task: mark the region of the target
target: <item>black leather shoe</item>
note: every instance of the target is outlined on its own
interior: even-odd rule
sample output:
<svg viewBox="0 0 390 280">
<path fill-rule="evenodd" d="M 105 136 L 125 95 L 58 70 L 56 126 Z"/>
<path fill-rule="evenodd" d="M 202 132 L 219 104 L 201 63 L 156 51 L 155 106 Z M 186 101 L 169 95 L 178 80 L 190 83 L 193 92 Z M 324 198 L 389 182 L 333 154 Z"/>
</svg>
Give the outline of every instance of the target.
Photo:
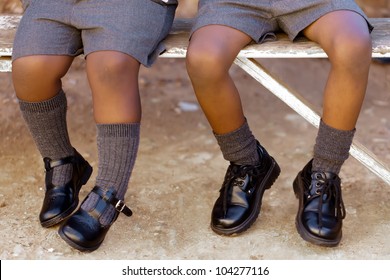
<svg viewBox="0 0 390 280">
<path fill-rule="evenodd" d="M 296 177 L 293 184 L 294 192 L 299 201 L 299 206 L 296 218 L 296 228 L 303 239 L 317 245 L 332 247 L 338 245 L 342 236 L 342 221 L 345 217 L 345 210 L 342 198 L 340 178 L 335 174 L 328 172 L 320 172 L 312 171 L 312 159 Z"/>
<path fill-rule="evenodd" d="M 131 216 L 132 212 L 124 203 L 122 200 L 118 200 L 115 196 L 116 192 L 113 188 L 106 190 L 96 185 L 92 191 L 101 197 L 100 198 L 95 207 L 90 211 L 86 211 L 80 208 L 68 220 L 63 223 L 59 230 L 59 234 L 66 243 L 72 247 L 81 251 L 93 251 L 99 248 L 103 241 L 110 227 L 116 220 L 120 212 L 122 212 L 127 216 Z M 116 210 L 114 217 L 110 224 L 106 226 L 102 225 L 99 220 L 102 215 L 108 207 L 110 205 L 114 206 Z"/>
<path fill-rule="evenodd" d="M 280 173 L 280 168 L 276 162 L 267 152 L 264 148 L 258 145 L 258 151 L 261 159 L 260 164 L 255 166 L 245 165 L 240 166 L 232 163 L 228 167 L 222 187 L 220 191 L 220 196 L 216 201 L 212 210 L 211 225 L 212 230 L 217 233 L 223 235 L 230 235 L 240 233 L 248 229 L 255 221 L 259 215 L 263 196 L 265 190 L 270 188 Z"/>
<path fill-rule="evenodd" d="M 50 227 L 59 223 L 68 217 L 77 208 L 79 201 L 78 195 L 82 185 L 86 184 L 92 173 L 92 168 L 86 160 L 74 149 L 74 156 L 72 156 L 57 160 L 52 160 L 49 158 L 44 158 L 45 170 L 46 170 L 45 181 L 46 188 L 45 195 L 39 218 L 40 222 L 43 227 Z M 72 177 L 70 181 L 64 185 L 60 186 L 55 186 L 52 184 L 53 168 L 60 166 L 66 164 L 72 164 L 73 170 Z"/>
</svg>

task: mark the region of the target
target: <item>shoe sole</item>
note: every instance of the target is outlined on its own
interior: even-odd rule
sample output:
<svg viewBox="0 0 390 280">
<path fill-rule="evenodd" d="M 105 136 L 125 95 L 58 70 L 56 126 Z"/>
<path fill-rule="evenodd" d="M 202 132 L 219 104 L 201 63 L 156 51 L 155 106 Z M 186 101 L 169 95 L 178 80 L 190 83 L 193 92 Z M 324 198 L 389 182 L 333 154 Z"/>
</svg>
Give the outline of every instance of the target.
<svg viewBox="0 0 390 280">
<path fill-rule="evenodd" d="M 79 194 L 81 187 L 87 183 L 91 175 L 93 170 L 89 163 L 87 161 L 87 165 L 84 171 L 84 173 L 80 180 L 77 184 L 75 199 L 74 203 L 66 210 L 57 216 L 54 217 L 48 220 L 41 222 L 41 226 L 47 228 L 51 227 L 60 223 L 71 215 L 77 207 L 79 203 Z"/>
<path fill-rule="evenodd" d="M 85 247 L 81 246 L 78 244 L 74 242 L 66 236 L 66 234 L 62 231 L 62 227 L 61 227 L 58 232 L 58 233 L 63 240 L 70 246 L 82 252 L 90 252 L 94 251 L 99 248 L 102 243 L 102 242 L 97 245 L 98 246 L 90 247 Z"/>
<path fill-rule="evenodd" d="M 227 229 L 223 229 L 216 227 L 211 223 L 211 229 L 216 233 L 222 235 L 229 236 L 241 233 L 247 230 L 255 222 L 258 217 L 260 213 L 262 202 L 263 195 L 266 190 L 271 188 L 271 187 L 278 177 L 281 171 L 280 167 L 275 160 L 271 157 L 272 162 L 271 167 L 268 171 L 262 183 L 259 187 L 259 190 L 256 195 L 254 211 L 253 211 L 245 221 L 236 227 Z"/>
<path fill-rule="evenodd" d="M 316 245 L 327 247 L 336 247 L 340 243 L 342 236 L 341 230 L 339 235 L 335 240 L 324 239 L 314 235 L 308 231 L 302 223 L 300 218 L 303 213 L 303 198 L 304 188 L 300 182 L 299 177 L 301 176 L 301 172 L 299 172 L 295 179 L 293 183 L 293 189 L 296 197 L 299 201 L 299 206 L 295 221 L 296 228 L 301 237 L 306 241 Z"/>
</svg>

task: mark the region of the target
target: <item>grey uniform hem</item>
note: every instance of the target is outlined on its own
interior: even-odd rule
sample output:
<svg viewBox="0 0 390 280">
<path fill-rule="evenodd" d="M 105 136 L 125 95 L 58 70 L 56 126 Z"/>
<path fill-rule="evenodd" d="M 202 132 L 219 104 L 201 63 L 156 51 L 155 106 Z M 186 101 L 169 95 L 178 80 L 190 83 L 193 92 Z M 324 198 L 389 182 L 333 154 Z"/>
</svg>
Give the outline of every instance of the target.
<svg viewBox="0 0 390 280">
<path fill-rule="evenodd" d="M 151 66 L 159 55 L 165 50 L 162 40 L 168 35 L 172 25 L 177 4 L 162 5 L 149 0 L 117 0 L 113 1 L 109 0 L 80 1 L 68 0 L 35 1 L 25 0 L 26 8 L 15 36 L 12 61 L 24 56 L 39 55 L 59 55 L 76 57 L 81 54 L 87 55 L 92 52 L 109 50 L 121 52 L 130 55 L 147 67 Z"/>
<path fill-rule="evenodd" d="M 311 24 L 326 14 L 334 11 L 343 10 L 347 10 L 355 12 L 359 14 L 366 20 L 369 30 L 372 31 L 373 27 L 369 22 L 365 14 L 355 2 L 351 0 L 323 0 L 311 1 L 310 3 L 298 2 L 290 0 L 283 0 L 267 2 L 263 2 L 255 0 L 242 0 L 238 6 L 234 1 L 212 0 L 200 0 L 199 10 L 198 15 L 191 31 L 190 36 L 197 30 L 202 27 L 209 25 L 221 25 L 230 27 L 240 31 L 251 37 L 255 42 L 260 43 L 268 36 L 281 31 L 285 32 L 293 41 L 299 33 Z"/>
</svg>

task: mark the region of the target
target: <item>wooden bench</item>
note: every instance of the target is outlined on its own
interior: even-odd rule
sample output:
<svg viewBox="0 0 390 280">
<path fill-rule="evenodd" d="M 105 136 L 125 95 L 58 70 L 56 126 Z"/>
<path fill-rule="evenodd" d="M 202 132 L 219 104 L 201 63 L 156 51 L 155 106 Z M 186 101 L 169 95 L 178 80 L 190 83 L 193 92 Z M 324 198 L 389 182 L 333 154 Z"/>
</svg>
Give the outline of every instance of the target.
<svg viewBox="0 0 390 280">
<path fill-rule="evenodd" d="M 326 58 L 327 56 L 321 48 L 316 44 L 304 38 L 299 38 L 293 44 L 289 41 L 286 35 L 278 33 L 276 41 L 268 42 L 261 44 L 252 44 L 244 48 L 239 54 L 234 63 L 241 68 L 311 124 L 318 128 L 320 116 L 313 106 L 298 93 L 294 92 L 273 76 L 255 58 Z M 13 38 L 21 16 L 5 15 L 0 15 L 0 72 L 11 72 L 11 61 Z M 165 41 L 168 50 L 160 56 L 163 58 L 185 58 L 188 42 L 188 33 L 192 24 L 192 19 L 176 19 L 171 33 Z M 390 58 L 390 19 L 386 18 L 373 18 L 369 20 L 375 28 L 372 34 L 373 42 L 373 47 L 372 54 L 373 58 Z M 385 182 L 390 185 L 390 169 L 383 163 L 371 152 L 355 139 L 350 150 L 350 154 Z"/>
</svg>

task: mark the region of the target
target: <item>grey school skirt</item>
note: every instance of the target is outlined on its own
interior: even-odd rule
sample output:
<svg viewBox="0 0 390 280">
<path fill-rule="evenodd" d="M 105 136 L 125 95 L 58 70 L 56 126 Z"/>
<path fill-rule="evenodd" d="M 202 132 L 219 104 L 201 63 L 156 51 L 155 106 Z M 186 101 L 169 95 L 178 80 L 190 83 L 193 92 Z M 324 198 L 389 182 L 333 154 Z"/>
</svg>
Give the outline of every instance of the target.
<svg viewBox="0 0 390 280">
<path fill-rule="evenodd" d="M 36 55 L 61 55 L 76 56 L 83 53 L 87 55 L 92 52 L 106 50 L 123 52 L 133 57 L 145 66 L 150 66 L 165 49 L 161 42 L 168 34 L 172 25 L 177 4 L 167 4 L 162 0 L 35 0 L 22 0 L 25 10 L 15 37 L 13 52 L 13 60 L 23 56 Z"/>
<path fill-rule="evenodd" d="M 235 1 L 229 0 L 199 0 L 198 16 L 192 29 L 191 33 L 204 26 L 213 24 L 224 25 L 237 29 L 245 33 L 258 43 L 262 41 L 266 36 L 271 35 L 280 30 L 284 31 L 292 41 L 303 30 L 312 23 L 327 13 L 338 10 L 350 10 L 356 12 L 361 15 L 366 19 L 369 29 L 372 30 L 372 26 L 369 23 L 364 13 L 356 3 L 352 0 L 313 0 L 309 1 L 285 0 L 274 0 L 270 1 L 252 0 L 239 0 Z"/>
</svg>

